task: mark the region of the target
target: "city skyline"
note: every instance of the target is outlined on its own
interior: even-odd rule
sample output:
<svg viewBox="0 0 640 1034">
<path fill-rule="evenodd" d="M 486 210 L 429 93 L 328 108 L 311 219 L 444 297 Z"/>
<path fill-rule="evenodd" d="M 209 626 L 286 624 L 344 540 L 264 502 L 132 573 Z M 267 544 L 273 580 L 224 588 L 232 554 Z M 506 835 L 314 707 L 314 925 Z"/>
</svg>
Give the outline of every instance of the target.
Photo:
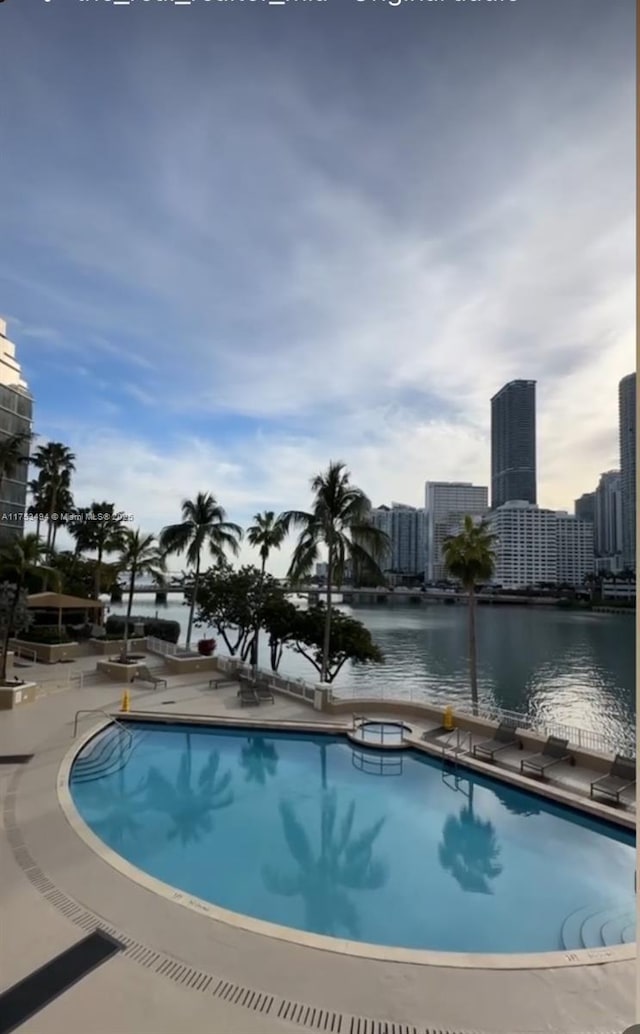
<svg viewBox="0 0 640 1034">
<path fill-rule="evenodd" d="M 246 527 L 257 510 L 309 505 L 309 479 L 332 459 L 343 459 L 374 505 L 388 498 L 419 506 L 425 479 L 490 484 L 489 398 L 518 376 L 538 382 L 538 502 L 562 510 L 618 463 L 616 385 L 635 365 L 634 139 L 635 67 L 633 4 L 602 5 L 592 0 L 537 1 L 535 5 L 436 5 L 309 7 L 276 11 L 265 5 L 136 5 L 118 10 L 111 5 L 2 4 L 5 87 L 14 100 L 2 117 L 0 307 L 36 404 L 36 431 L 45 439 L 65 441 L 78 456 L 74 490 L 79 503 L 108 496 L 150 533 L 177 519 L 182 498 L 208 488 L 234 519 Z M 475 87 L 491 73 L 499 110 Z M 283 574 L 290 554 L 289 546 L 269 564 Z M 110 84 L 117 67 L 119 89 L 87 89 L 87 83 Z M 54 125 L 57 145 L 41 153 Z M 245 545 L 240 560 L 256 559 Z"/>
</svg>

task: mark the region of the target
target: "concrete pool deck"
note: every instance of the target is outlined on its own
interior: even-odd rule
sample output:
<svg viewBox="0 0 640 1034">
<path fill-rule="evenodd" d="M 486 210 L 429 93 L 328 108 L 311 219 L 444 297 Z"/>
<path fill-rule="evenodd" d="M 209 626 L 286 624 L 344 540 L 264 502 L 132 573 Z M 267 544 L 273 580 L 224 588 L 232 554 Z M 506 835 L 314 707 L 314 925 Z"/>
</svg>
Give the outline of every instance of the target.
<svg viewBox="0 0 640 1034">
<path fill-rule="evenodd" d="M 0 850 L 2 909 L 0 971 L 3 989 L 12 985 L 98 924 L 126 940 L 127 950 L 81 982 L 20 1028 L 27 1034 L 74 1034 L 156 1034 L 227 1032 L 235 1034 L 330 1030 L 338 1034 L 384 1034 L 387 1024 L 396 1023 L 396 1034 L 423 1034 L 438 1031 L 457 1034 L 618 1034 L 634 1021 L 635 963 L 630 959 L 587 966 L 530 970 L 468 970 L 442 966 L 436 968 L 349 956 L 279 940 L 222 923 L 149 892 L 108 865 L 73 831 L 60 808 L 55 787 L 61 762 L 71 747 L 74 715 L 80 707 L 118 710 L 123 687 L 109 682 L 67 690 L 52 683 L 37 702 L 0 715 L 0 754 L 33 753 L 30 764 L 0 767 L 0 780 L 5 806 Z M 205 677 L 170 677 L 167 689 L 156 691 L 134 684 L 131 690 L 131 708 L 165 715 L 172 712 L 234 719 L 320 722 L 344 729 L 351 721 L 346 715 L 332 720 L 293 699 L 277 696 L 275 704 L 239 708 L 235 686 L 209 691 Z M 95 726 L 100 714 L 81 720 L 80 733 Z"/>
</svg>

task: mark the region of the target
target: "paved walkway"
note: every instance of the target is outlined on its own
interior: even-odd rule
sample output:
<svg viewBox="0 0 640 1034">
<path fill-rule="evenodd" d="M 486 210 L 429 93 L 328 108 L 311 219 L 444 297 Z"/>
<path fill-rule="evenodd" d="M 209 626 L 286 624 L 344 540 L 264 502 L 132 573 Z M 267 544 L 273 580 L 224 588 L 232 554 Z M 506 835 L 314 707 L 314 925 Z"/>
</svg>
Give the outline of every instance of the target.
<svg viewBox="0 0 640 1034">
<path fill-rule="evenodd" d="M 79 939 L 97 922 L 126 938 L 127 951 L 94 972 L 22 1027 L 26 1034 L 174 1034 L 179 1029 L 191 1034 L 277 1034 L 281 1032 L 330 1030 L 337 1034 L 384 1034 L 394 1022 L 398 1034 L 617 1034 L 633 1022 L 634 962 L 624 961 L 588 966 L 532 970 L 474 970 L 421 966 L 347 956 L 266 937 L 213 920 L 143 889 L 98 857 L 74 832 L 61 812 L 56 793 L 56 773 L 72 741 L 73 716 L 80 707 L 118 708 L 122 687 L 110 683 L 69 690 L 51 678 L 47 693 L 34 704 L 0 714 L 0 753 L 34 753 L 33 761 L 23 767 L 0 766 L 0 785 L 5 803 L 5 826 L 0 842 L 2 936 L 0 940 L 0 980 L 4 989 Z M 258 708 L 239 709 L 235 689 L 209 691 L 202 679 L 170 679 L 168 690 L 131 689 L 133 709 L 251 718 Z M 278 697 L 274 706 L 259 706 L 260 718 L 327 720 L 293 699 Z"/>
</svg>

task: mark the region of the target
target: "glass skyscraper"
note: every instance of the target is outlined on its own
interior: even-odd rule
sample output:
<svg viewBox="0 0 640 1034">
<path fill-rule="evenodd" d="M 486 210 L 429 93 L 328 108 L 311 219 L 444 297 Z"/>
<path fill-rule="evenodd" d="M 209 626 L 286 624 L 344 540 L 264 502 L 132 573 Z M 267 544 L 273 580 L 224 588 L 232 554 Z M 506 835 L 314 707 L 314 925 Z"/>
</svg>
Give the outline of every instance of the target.
<svg viewBox="0 0 640 1034">
<path fill-rule="evenodd" d="M 514 380 L 501 388 L 491 399 L 491 508 L 495 509 L 507 502 L 519 500 L 533 504 L 537 503 L 536 477 L 536 382 L 531 380 Z"/>
</svg>

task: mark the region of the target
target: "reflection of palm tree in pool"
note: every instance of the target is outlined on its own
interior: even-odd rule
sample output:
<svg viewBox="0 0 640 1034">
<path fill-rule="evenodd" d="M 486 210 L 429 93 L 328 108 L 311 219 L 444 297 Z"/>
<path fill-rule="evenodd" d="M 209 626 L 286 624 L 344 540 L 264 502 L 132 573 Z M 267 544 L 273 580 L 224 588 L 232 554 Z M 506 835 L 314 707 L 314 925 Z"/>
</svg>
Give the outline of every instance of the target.
<svg viewBox="0 0 640 1034">
<path fill-rule="evenodd" d="M 534 800 L 533 796 L 526 795 L 521 793 L 514 793 L 508 790 L 502 790 L 494 789 L 493 793 L 508 811 L 513 815 L 532 816 L 540 814 L 542 807 L 537 806 Z"/>
<path fill-rule="evenodd" d="M 196 788 L 192 784 L 192 751 L 189 737 L 187 748 L 181 756 L 175 784 L 171 783 L 164 774 L 154 767 L 150 769 L 147 780 L 147 802 L 149 807 L 170 817 L 173 825 L 168 834 L 170 840 L 178 838 L 184 844 L 199 840 L 202 834 L 210 832 L 213 826 L 211 812 L 233 804 L 233 792 L 228 788 L 232 778 L 230 770 L 219 777 L 220 756 L 217 751 L 210 751 L 206 764 L 200 773 Z"/>
<path fill-rule="evenodd" d="M 279 807 L 287 846 L 298 868 L 294 874 L 281 874 L 268 865 L 263 868 L 264 883 L 271 892 L 288 897 L 301 896 L 305 907 L 305 927 L 312 931 L 337 936 L 343 930 L 356 938 L 359 934 L 360 924 L 357 910 L 347 890 L 375 890 L 383 886 L 388 877 L 386 865 L 372 857 L 374 843 L 384 824 L 384 817 L 357 836 L 353 835 L 355 803 L 351 803 L 338 828 L 336 824 L 337 803 L 335 791 L 323 792 L 321 809 L 320 854 L 315 855 L 307 834 L 298 820 L 290 803 L 283 801 Z"/>
<path fill-rule="evenodd" d="M 468 803 L 462 807 L 458 817 L 449 814 L 443 826 L 443 838 L 438 848 L 439 859 L 442 867 L 451 873 L 463 891 L 474 893 L 492 894 L 488 880 L 497 878 L 504 869 L 497 861 L 500 851 L 494 827 L 490 821 L 478 818 L 473 812 L 473 785 L 470 784 Z"/>
<path fill-rule="evenodd" d="M 244 770 L 247 782 L 255 782 L 261 785 L 265 785 L 267 777 L 275 774 L 279 758 L 275 746 L 263 736 L 253 736 L 248 738 L 246 745 L 242 747 L 240 763 Z"/>
</svg>

